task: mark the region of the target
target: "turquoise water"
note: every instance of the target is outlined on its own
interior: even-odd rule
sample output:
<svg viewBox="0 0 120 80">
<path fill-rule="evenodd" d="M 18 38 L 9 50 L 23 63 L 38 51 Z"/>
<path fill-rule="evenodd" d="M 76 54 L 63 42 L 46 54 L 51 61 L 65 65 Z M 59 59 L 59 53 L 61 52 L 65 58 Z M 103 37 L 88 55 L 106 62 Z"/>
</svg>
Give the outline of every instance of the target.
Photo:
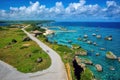
<svg viewBox="0 0 120 80">
<path fill-rule="evenodd" d="M 58 27 L 54 28 L 49 28 L 52 30 L 58 31 L 54 34 L 56 35 L 52 35 L 48 36 L 49 41 L 53 42 L 56 41 L 57 41 L 59 45 L 60 44 L 66 45 L 70 47 L 71 47 L 71 44 L 76 44 L 80 45 L 80 46 L 88 51 L 88 55 L 86 57 L 90 59 L 94 64 L 98 64 L 102 65 L 103 69 L 103 71 L 101 72 L 96 71 L 96 68 L 93 66 L 88 66 L 93 72 L 95 76 L 98 80 L 120 80 L 120 62 L 117 61 L 119 60 L 110 60 L 105 57 L 105 53 L 108 51 L 112 51 L 113 53 L 119 57 L 120 55 L 120 28 L 117 26 L 120 26 L 118 23 L 112 23 L 113 26 L 110 25 L 112 24 L 106 23 L 104 23 L 104 27 L 102 22 L 101 23 L 100 22 L 98 26 L 100 27 L 96 27 L 97 23 L 95 25 L 91 25 L 94 23 L 89 23 L 89 25 L 85 24 L 85 23 L 83 24 L 77 23 L 77 26 L 76 23 L 70 23 L 66 22 L 68 23 L 53 23 L 52 26 L 61 26 L 68 30 L 68 31 L 70 30 L 74 30 L 75 32 L 58 32 L 61 31 Z M 78 38 L 82 38 L 83 40 L 83 37 L 86 33 L 88 36 L 88 40 L 92 40 L 90 41 L 98 43 L 97 44 L 97 46 L 92 45 L 94 44 L 89 44 L 83 41 L 78 40 Z M 106 36 L 110 36 L 108 35 L 112 35 L 113 40 L 112 41 L 108 41 L 104 39 Z M 99 34 L 103 37 L 101 39 L 97 39 L 96 37 L 91 34 L 94 33 Z M 110 66 L 112 66 L 116 69 L 114 71 L 110 70 Z M 100 53 L 100 56 L 96 56 L 96 53 Z M 107 50 L 100 50 L 100 48 L 104 48 Z M 67 42 L 70 41 L 69 40 L 73 42 L 71 43 Z"/>
</svg>

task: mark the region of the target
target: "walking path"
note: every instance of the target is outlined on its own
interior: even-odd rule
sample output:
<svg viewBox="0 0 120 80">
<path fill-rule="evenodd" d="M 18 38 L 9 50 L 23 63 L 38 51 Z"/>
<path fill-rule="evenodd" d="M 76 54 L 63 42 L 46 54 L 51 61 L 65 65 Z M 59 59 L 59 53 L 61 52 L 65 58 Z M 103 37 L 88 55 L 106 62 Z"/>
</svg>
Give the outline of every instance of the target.
<svg viewBox="0 0 120 80">
<path fill-rule="evenodd" d="M 41 71 L 40 71 L 33 73 L 25 73 L 27 74 L 19 72 L 16 70 L 16 69 L 9 65 L 1 61 L 0 62 L 0 80 L 67 80 L 67 74 L 63 63 L 60 57 L 57 53 L 42 42 L 30 34 L 26 31 L 23 29 L 25 28 L 21 29 L 34 41 L 50 56 L 51 60 L 51 65 L 48 69 Z"/>
</svg>

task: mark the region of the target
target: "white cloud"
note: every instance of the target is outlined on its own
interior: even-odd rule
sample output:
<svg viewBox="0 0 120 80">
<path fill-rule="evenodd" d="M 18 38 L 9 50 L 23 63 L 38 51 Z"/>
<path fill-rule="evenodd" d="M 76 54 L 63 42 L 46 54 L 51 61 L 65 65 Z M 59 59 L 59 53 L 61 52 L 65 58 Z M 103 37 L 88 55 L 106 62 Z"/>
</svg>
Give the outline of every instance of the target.
<svg viewBox="0 0 120 80">
<path fill-rule="evenodd" d="M 8 17 L 7 12 L 4 10 L 0 10 L 0 19 L 7 19 Z"/>
<path fill-rule="evenodd" d="M 116 6 L 117 5 L 115 1 L 107 1 L 106 3 L 108 7 L 112 6 Z"/>
<path fill-rule="evenodd" d="M 84 20 L 86 19 L 94 20 L 99 19 L 97 20 L 102 19 L 120 19 L 120 5 L 119 5 L 114 1 L 107 1 L 106 3 L 106 7 L 102 8 L 100 5 L 96 4 L 86 4 L 86 0 L 81 0 L 77 3 L 68 3 L 70 4 L 66 7 L 65 8 L 62 2 L 57 2 L 54 4 L 56 5 L 50 8 L 47 8 L 46 5 L 41 5 L 38 1 L 34 2 L 36 3 L 30 2 L 30 5 L 28 7 L 24 6 L 18 7 L 10 7 L 9 11 L 1 10 L 0 11 L 0 19 L 7 19 L 5 18 L 12 19 L 52 19 L 59 20 L 57 19 L 62 20 L 77 20 L 75 19 L 80 20 L 80 19 Z"/>
<path fill-rule="evenodd" d="M 107 1 L 106 3 L 107 7 L 103 9 L 102 9 L 105 17 L 107 17 L 108 19 L 112 19 L 110 18 L 115 19 L 120 19 L 120 5 L 116 5 L 118 4 L 114 1 Z"/>
</svg>

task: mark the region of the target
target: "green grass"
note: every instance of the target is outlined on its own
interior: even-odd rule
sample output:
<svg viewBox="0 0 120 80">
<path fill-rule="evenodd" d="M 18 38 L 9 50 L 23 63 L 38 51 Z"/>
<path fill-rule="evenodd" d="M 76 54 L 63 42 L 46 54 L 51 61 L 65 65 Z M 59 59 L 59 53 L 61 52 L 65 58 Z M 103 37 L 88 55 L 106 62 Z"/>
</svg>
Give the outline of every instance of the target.
<svg viewBox="0 0 120 80">
<path fill-rule="evenodd" d="M 106 53 L 106 54 L 111 55 L 113 54 L 111 53 L 113 52 L 109 51 L 107 52 Z"/>
<path fill-rule="evenodd" d="M 79 80 L 93 80 L 93 75 L 90 69 L 88 68 L 87 68 L 82 72 L 81 77 L 81 79 Z"/>
<path fill-rule="evenodd" d="M 38 71 L 43 70 L 49 67 L 51 63 L 50 57 L 34 42 L 32 41 L 22 42 L 23 37 L 27 36 L 22 32 L 23 31 L 17 28 L 8 28 L 10 29 L 0 31 L 0 59 L 5 62 L 13 66 L 18 70 L 25 73 L 31 72 L 35 72 Z M 38 63 L 37 64 L 36 59 L 40 57 L 44 60 L 40 63 Z M 11 40 L 13 39 L 17 40 L 17 43 L 16 43 L 9 45 L 7 44 L 11 43 Z M 23 44 L 29 44 L 31 45 L 27 47 L 22 49 L 21 48 Z M 31 55 L 31 57 L 28 56 Z M 6 48 L 7 47 L 9 48 Z"/>
<path fill-rule="evenodd" d="M 26 28 L 26 31 L 29 31 L 27 32 L 31 31 L 38 30 L 42 32 L 46 32 L 44 31 L 46 30 L 39 27 L 34 24 L 31 24 L 30 26 Z"/>
</svg>

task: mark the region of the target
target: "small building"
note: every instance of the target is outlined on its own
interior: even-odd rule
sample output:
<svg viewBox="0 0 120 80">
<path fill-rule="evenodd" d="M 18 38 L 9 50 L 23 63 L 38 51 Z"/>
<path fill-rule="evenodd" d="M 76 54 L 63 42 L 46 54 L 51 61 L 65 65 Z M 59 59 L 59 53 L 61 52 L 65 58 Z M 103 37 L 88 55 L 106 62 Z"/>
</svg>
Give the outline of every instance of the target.
<svg viewBox="0 0 120 80">
<path fill-rule="evenodd" d="M 32 32 L 35 36 L 36 37 L 42 34 L 42 32 L 37 30 L 36 30 Z"/>
</svg>

